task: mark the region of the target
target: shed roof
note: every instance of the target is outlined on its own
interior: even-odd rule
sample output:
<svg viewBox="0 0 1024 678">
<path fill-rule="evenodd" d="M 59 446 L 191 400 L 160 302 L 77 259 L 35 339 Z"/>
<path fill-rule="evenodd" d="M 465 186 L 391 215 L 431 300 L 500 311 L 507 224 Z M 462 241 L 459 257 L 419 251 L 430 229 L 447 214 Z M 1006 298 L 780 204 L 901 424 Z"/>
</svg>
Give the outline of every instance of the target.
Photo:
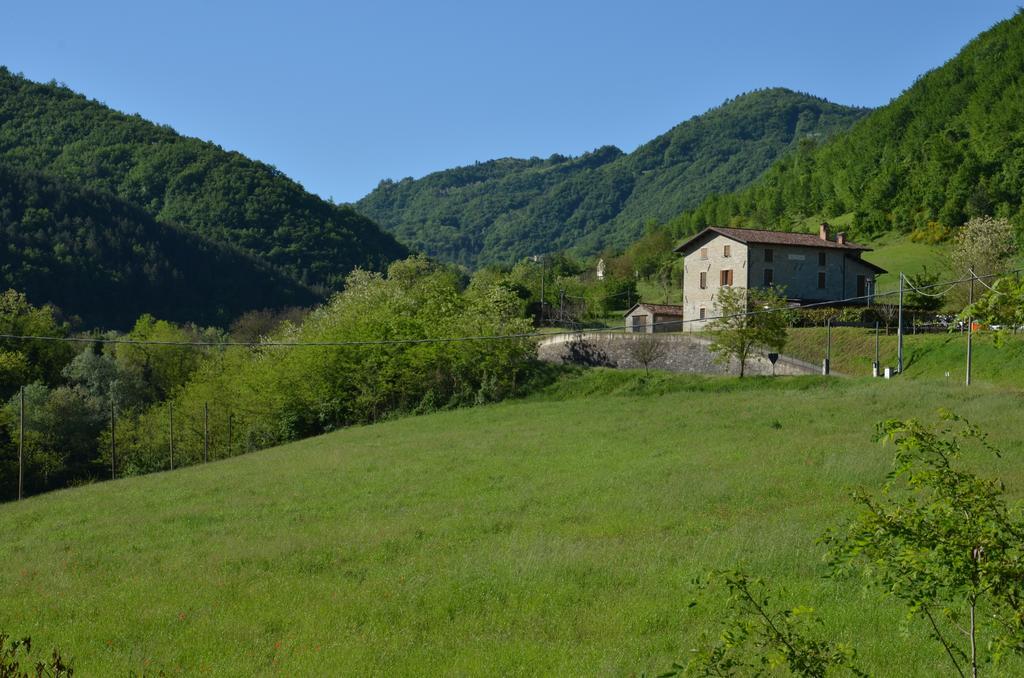
<svg viewBox="0 0 1024 678">
<path fill-rule="evenodd" d="M 644 303 L 637 303 L 624 313 L 624 317 L 629 315 L 640 306 L 649 310 L 652 314 L 676 316 L 683 317 L 683 305 L 654 304 Z"/>
<path fill-rule="evenodd" d="M 872 248 L 849 242 L 841 243 L 831 240 L 825 240 L 815 234 L 752 229 L 732 228 L 709 226 L 675 248 L 674 252 L 685 253 L 695 243 L 709 233 L 715 233 L 746 244 L 771 244 L 836 249 L 851 251 L 871 251 Z"/>
</svg>

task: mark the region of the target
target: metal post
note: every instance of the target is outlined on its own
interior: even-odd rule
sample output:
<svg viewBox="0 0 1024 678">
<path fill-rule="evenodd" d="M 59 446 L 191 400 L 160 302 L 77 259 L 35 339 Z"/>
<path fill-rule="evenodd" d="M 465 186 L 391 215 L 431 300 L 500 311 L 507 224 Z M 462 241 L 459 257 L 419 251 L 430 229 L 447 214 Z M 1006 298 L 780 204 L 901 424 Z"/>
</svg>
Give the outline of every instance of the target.
<svg viewBox="0 0 1024 678">
<path fill-rule="evenodd" d="M 972 346 L 973 324 L 974 324 L 973 317 L 968 318 L 967 341 L 967 355 L 966 374 L 965 385 L 971 386 L 972 370 Z M 969 290 L 969 306 L 973 304 L 974 288 L 975 274 L 972 267 L 969 270 L 971 276 Z"/>
<path fill-rule="evenodd" d="M 880 362 L 879 339 L 879 335 L 880 329 L 878 320 L 876 321 L 875 334 L 875 359 L 873 365 L 873 377 L 878 377 L 880 373 Z"/>
<path fill-rule="evenodd" d="M 898 346 L 897 373 L 902 374 L 904 362 L 903 339 L 903 310 L 904 288 L 904 276 L 902 270 L 899 275 L 899 301 L 898 324 Z"/>
<path fill-rule="evenodd" d="M 209 462 L 209 414 L 208 403 L 204 403 L 204 463 Z"/>
<path fill-rule="evenodd" d="M 544 256 L 541 259 L 541 299 L 540 320 L 540 324 L 542 327 L 544 323 L 545 307 L 545 286 L 546 262 Z"/>
<path fill-rule="evenodd" d="M 110 405 L 110 434 L 111 472 L 111 478 L 116 479 L 116 467 L 115 463 L 116 451 L 115 426 L 115 405 L 113 395 L 111 392 Z"/>
<path fill-rule="evenodd" d="M 826 356 L 823 361 L 822 372 L 823 376 L 828 376 L 830 373 L 830 361 L 831 339 L 831 318 L 827 320 L 827 333 Z"/>
<path fill-rule="evenodd" d="M 19 392 L 19 430 L 18 477 L 18 500 L 21 500 L 23 496 L 23 483 L 24 435 L 25 429 L 24 414 L 25 410 L 24 401 L 24 387 L 22 386 Z"/>
<path fill-rule="evenodd" d="M 173 430 L 173 403 L 169 401 L 168 403 L 169 441 L 169 466 L 170 470 L 173 470 L 173 451 L 174 447 Z"/>
</svg>

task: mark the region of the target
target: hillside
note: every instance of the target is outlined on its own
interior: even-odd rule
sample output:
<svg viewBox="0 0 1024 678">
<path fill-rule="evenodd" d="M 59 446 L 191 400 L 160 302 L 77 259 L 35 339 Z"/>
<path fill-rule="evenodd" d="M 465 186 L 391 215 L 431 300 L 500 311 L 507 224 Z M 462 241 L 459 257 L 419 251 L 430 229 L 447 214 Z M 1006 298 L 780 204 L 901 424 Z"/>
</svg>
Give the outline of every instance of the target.
<svg viewBox="0 0 1024 678">
<path fill-rule="evenodd" d="M 471 266 L 512 261 L 533 254 L 568 249 L 591 253 L 608 246 L 624 246 L 640 235 L 647 220 L 664 221 L 697 204 L 707 195 L 746 186 L 801 139 L 822 139 L 845 129 L 868 112 L 783 89 L 769 89 L 742 95 L 687 121 L 627 154 L 609 145 L 576 158 L 554 155 L 547 159 L 501 159 L 437 172 L 417 180 L 385 181 L 356 204 L 356 208 L 411 245 L 437 257 Z"/>
<path fill-rule="evenodd" d="M 407 250 L 369 220 L 345 206 L 335 206 L 308 192 L 273 167 L 210 143 L 177 134 L 173 129 L 118 112 L 55 83 L 37 84 L 0 67 L 0 160 L 18 168 L 52 176 L 66 185 L 114 195 L 123 201 L 138 206 L 156 221 L 176 224 L 211 241 L 241 249 L 304 284 L 323 289 L 338 287 L 347 273 L 356 267 L 379 270 L 388 262 L 407 255 Z"/>
<path fill-rule="evenodd" d="M 878 488 L 884 481 L 893 449 L 872 443 L 875 422 L 895 415 L 933 419 L 938 406 L 949 407 L 983 426 L 1010 455 L 981 457 L 981 467 L 1002 477 L 1015 497 L 1024 489 L 1016 398 L 984 385 L 968 391 L 936 383 L 801 379 L 715 380 L 596 371 L 562 383 L 538 398 L 353 428 L 283 447 L 192 468 L 62 491 L 0 506 L 1 630 L 31 637 L 43 653 L 58 645 L 82 675 L 175 674 L 331 674 L 656 675 L 686 655 L 700 631 L 715 628 L 714 608 L 689 608 L 693 578 L 713 568 L 740 566 L 787 588 L 790 603 L 815 606 L 833 638 L 856 642 L 869 674 L 931 677 L 949 672 L 945 657 L 919 624 L 906 622 L 902 608 L 849 582 L 826 579 L 817 536 L 852 513 L 851 487 Z"/>
<path fill-rule="evenodd" d="M 736 193 L 708 199 L 698 208 L 675 220 L 676 234 L 683 235 L 711 223 L 786 228 L 810 216 L 832 217 L 853 212 L 852 231 L 861 237 L 890 230 L 907 231 L 926 228 L 931 221 L 955 228 L 973 216 L 990 215 L 1008 217 L 1021 228 L 1024 221 L 1024 11 L 972 39 L 954 59 L 924 75 L 891 103 L 871 113 L 846 133 L 822 144 L 809 144 L 781 160 L 753 185 Z"/>
<path fill-rule="evenodd" d="M 95 193 L 0 163 L 0 231 L 4 245 L 0 249 L 0 290 L 17 289 L 38 305 L 50 303 L 59 307 L 65 315 L 81 317 L 88 326 L 127 330 L 143 312 L 174 321 L 226 327 L 234 318 L 248 310 L 312 305 L 320 298 L 313 291 L 240 250 L 208 240 L 195 234 L 157 222 L 147 212 L 107 193 Z"/>
</svg>

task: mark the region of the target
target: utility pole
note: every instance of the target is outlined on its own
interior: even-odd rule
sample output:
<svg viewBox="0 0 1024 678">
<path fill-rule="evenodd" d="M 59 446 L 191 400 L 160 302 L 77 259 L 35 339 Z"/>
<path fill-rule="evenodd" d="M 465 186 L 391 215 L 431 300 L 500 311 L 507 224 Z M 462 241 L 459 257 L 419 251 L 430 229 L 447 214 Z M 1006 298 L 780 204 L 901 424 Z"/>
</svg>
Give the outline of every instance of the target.
<svg viewBox="0 0 1024 678">
<path fill-rule="evenodd" d="M 228 457 L 232 456 L 233 435 L 233 413 L 229 412 L 228 421 L 227 437 Z"/>
<path fill-rule="evenodd" d="M 967 341 L 966 372 L 965 385 L 971 386 L 972 370 L 972 346 L 973 324 L 974 324 L 973 317 L 968 319 Z M 968 269 L 971 276 L 969 290 L 969 306 L 973 304 L 974 289 L 975 273 L 972 267 Z"/>
<path fill-rule="evenodd" d="M 208 403 L 204 402 L 204 463 L 209 462 L 209 412 Z"/>
<path fill-rule="evenodd" d="M 873 365 L 873 377 L 878 377 L 880 373 L 880 362 L 879 339 L 879 331 L 880 329 L 878 320 L 876 321 L 875 334 L 875 359 Z"/>
<path fill-rule="evenodd" d="M 898 348 L 897 373 L 902 375 L 904 354 L 903 347 L 903 310 L 904 288 L 904 276 L 902 270 L 899 275 L 899 300 L 898 323 Z"/>
<path fill-rule="evenodd" d="M 828 376 L 830 373 L 830 362 L 831 340 L 831 318 L 827 320 L 827 333 L 826 356 L 823 362 L 822 371 L 823 376 Z"/>
<path fill-rule="evenodd" d="M 173 404 L 170 400 L 168 403 L 168 415 L 169 447 L 169 467 L 173 472 L 173 451 L 174 447 L 173 430 Z"/>
<path fill-rule="evenodd" d="M 545 274 L 546 264 L 545 257 L 541 256 L 541 299 L 540 320 L 540 324 L 542 327 L 544 323 L 545 299 Z"/>
<path fill-rule="evenodd" d="M 111 392 L 110 403 L 110 442 L 111 464 L 111 478 L 116 479 L 116 469 L 115 460 L 116 450 L 115 427 L 115 406 L 113 392 Z"/>
<path fill-rule="evenodd" d="M 24 415 L 25 411 L 24 400 L 24 387 L 22 386 L 19 392 L 19 442 L 18 465 L 19 469 L 18 476 L 18 500 L 20 501 L 23 496 L 23 479 L 24 475 L 23 471 L 24 449 L 25 418 Z"/>
</svg>

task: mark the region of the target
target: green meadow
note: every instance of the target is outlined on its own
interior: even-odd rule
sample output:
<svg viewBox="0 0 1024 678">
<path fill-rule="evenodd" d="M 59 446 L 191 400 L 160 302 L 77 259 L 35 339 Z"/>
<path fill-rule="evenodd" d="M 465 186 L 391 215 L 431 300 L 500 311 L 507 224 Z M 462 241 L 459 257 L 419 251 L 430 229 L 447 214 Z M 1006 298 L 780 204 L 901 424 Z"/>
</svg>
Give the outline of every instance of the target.
<svg viewBox="0 0 1024 678">
<path fill-rule="evenodd" d="M 80 675 L 365 675 L 625 675 L 656 674 L 686 656 L 700 631 L 716 627 L 716 602 L 691 607 L 693 578 L 715 568 L 741 567 L 786 589 L 785 603 L 811 605 L 821 613 L 828 635 L 857 644 L 864 665 L 876 675 L 931 676 L 948 672 L 941 654 L 920 625 L 906 622 L 901 608 L 855 581 L 830 581 L 817 536 L 851 516 L 850 488 L 881 486 L 893 451 L 872 441 L 875 422 L 892 416 L 931 418 L 945 406 L 983 425 L 1008 454 L 972 458 L 978 467 L 1004 478 L 1013 496 L 1024 496 L 1020 392 L 988 383 L 966 388 L 943 380 L 701 378 L 594 370 L 576 373 L 529 399 L 356 427 L 266 451 L 170 472 L 70 489 L 0 506 L 0 628 L 72 657 Z"/>
</svg>

